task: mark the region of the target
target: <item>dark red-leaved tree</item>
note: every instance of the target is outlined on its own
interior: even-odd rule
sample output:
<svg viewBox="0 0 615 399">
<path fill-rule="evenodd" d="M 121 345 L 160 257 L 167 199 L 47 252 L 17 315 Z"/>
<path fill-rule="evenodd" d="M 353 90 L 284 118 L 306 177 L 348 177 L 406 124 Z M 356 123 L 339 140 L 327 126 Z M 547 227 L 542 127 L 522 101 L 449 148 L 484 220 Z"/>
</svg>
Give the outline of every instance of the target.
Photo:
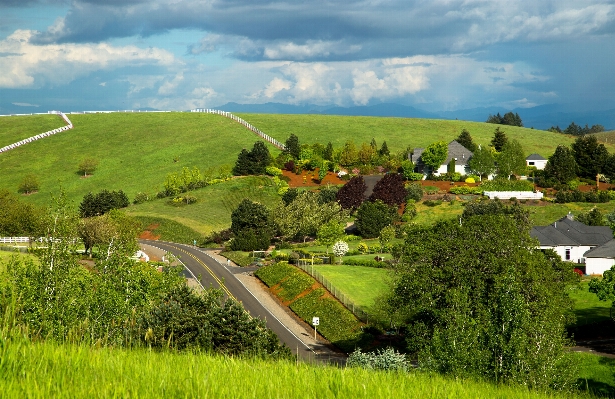
<svg viewBox="0 0 615 399">
<path fill-rule="evenodd" d="M 407 194 L 404 183 L 404 179 L 401 174 L 394 174 L 387 174 L 380 180 L 376 183 L 373 192 L 369 198 L 369 200 L 373 202 L 379 200 L 390 206 L 397 206 L 404 202 Z"/>
<path fill-rule="evenodd" d="M 364 180 L 362 176 L 357 176 L 352 178 L 337 192 L 336 199 L 342 208 L 347 209 L 355 209 L 359 207 L 365 199 L 364 194 L 367 187 Z"/>
</svg>

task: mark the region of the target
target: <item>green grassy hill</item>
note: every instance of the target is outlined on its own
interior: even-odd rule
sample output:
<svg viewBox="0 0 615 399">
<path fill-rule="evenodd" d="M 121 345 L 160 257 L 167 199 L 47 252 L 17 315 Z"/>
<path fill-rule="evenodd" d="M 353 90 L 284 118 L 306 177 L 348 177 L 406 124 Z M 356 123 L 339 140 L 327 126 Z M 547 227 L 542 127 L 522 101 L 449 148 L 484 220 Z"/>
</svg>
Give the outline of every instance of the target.
<svg viewBox="0 0 615 399">
<path fill-rule="evenodd" d="M 152 196 L 162 189 L 164 179 L 168 173 L 180 172 L 183 167 L 197 167 L 203 170 L 224 165 L 232 167 L 241 148 L 250 148 L 258 137 L 237 123 L 223 116 L 198 113 L 122 113 L 69 115 L 75 128 L 0 154 L 0 187 L 15 192 L 26 174 L 36 174 L 40 183 L 40 192 L 23 198 L 38 205 L 45 205 L 49 203 L 51 193 L 58 193 L 61 186 L 77 206 L 85 194 L 102 190 L 124 190 L 132 201 L 136 192 L 146 192 Z M 496 125 L 474 122 L 402 118 L 358 117 L 315 115 L 288 115 L 240 114 L 244 119 L 278 140 L 285 141 L 291 133 L 295 133 L 303 143 L 332 142 L 337 148 L 349 139 L 358 144 L 376 139 L 378 145 L 386 140 L 391 152 L 409 147 L 424 147 L 437 140 L 452 141 L 464 128 L 470 131 L 476 143 L 488 145 Z M 175 208 L 166 204 L 166 200 L 158 200 L 129 208 L 128 212 L 134 215 L 169 218 L 204 233 L 227 226 L 230 221 L 230 205 L 235 204 L 248 194 L 268 204 L 276 198 L 272 189 L 260 190 L 268 184 L 249 180 L 233 181 L 194 192 L 199 199 L 197 204 L 181 208 Z M 0 117 L 0 141 L 13 142 L 63 125 L 63 121 L 56 115 Z M 575 139 L 561 134 L 516 127 L 500 126 L 510 138 L 519 139 L 527 154 L 536 152 L 546 156 L 550 155 L 558 144 L 569 144 Z M 93 176 L 84 178 L 77 173 L 79 162 L 86 157 L 92 157 L 100 162 Z M 270 150 L 275 156 L 279 151 L 269 144 Z M 614 152 L 615 148 L 609 144 L 609 151 Z"/>
<path fill-rule="evenodd" d="M 14 143 L 19 141 L 66 125 L 65 121 L 58 115 L 49 114 L 51 115 L 40 115 L 0 117 L 0 148 Z"/>
</svg>

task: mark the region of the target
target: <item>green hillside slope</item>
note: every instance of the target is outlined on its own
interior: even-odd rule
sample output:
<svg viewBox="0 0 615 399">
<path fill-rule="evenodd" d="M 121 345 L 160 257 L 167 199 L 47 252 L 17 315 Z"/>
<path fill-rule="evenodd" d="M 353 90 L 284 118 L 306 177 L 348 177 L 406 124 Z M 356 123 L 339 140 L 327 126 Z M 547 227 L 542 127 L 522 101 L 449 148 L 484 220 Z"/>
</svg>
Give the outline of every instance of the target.
<svg viewBox="0 0 615 399">
<path fill-rule="evenodd" d="M 51 115 L 36 115 L 22 116 L 0 117 L 0 148 L 14 143 L 19 141 L 66 125 L 65 121 L 58 115 L 49 114 Z"/>
</svg>

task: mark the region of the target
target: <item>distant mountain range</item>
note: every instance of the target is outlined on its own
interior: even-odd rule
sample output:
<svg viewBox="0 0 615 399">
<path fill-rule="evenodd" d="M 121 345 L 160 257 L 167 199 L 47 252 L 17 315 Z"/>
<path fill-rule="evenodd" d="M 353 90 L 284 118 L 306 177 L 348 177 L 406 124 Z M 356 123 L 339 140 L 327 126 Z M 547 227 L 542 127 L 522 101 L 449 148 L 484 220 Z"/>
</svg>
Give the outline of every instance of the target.
<svg viewBox="0 0 615 399">
<path fill-rule="evenodd" d="M 586 124 L 590 126 L 598 124 L 602 125 L 608 130 L 615 130 L 615 109 L 595 111 L 577 111 L 565 105 L 555 104 L 544 105 L 531 108 L 518 108 L 513 110 L 496 107 L 486 107 L 452 111 L 430 112 L 418 109 L 411 106 L 384 103 L 375 105 L 346 107 L 338 107 L 311 105 L 293 105 L 278 103 L 252 104 L 240 104 L 231 102 L 215 108 L 230 112 L 251 113 L 306 114 L 321 114 L 359 116 L 401 117 L 411 118 L 454 119 L 483 122 L 487 120 L 488 116 L 499 113 L 503 115 L 508 112 L 518 113 L 522 119 L 524 126 L 544 130 L 552 126 L 558 126 L 563 130 L 573 121 L 578 125 L 582 126 Z"/>
</svg>

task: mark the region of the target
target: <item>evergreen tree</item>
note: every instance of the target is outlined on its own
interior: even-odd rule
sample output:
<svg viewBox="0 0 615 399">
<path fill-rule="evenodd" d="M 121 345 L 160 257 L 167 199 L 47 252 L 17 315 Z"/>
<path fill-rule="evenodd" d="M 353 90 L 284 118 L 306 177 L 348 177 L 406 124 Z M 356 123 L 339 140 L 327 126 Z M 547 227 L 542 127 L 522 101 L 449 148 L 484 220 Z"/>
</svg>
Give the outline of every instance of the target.
<svg viewBox="0 0 615 399">
<path fill-rule="evenodd" d="M 245 148 L 240 151 L 237 160 L 233 169 L 233 174 L 237 176 L 246 176 L 252 174 L 252 163 L 250 158 L 250 154 Z"/>
<path fill-rule="evenodd" d="M 491 143 L 497 152 L 501 152 L 508 139 L 504 131 L 501 131 L 499 127 L 496 127 L 493 138 L 492 137 Z"/>
<path fill-rule="evenodd" d="M 477 148 L 476 144 L 474 143 L 469 131 L 464 128 L 459 135 L 455 140 L 464 147 L 472 152 L 476 152 Z"/>
<path fill-rule="evenodd" d="M 252 162 L 253 168 L 253 174 L 264 174 L 266 167 L 270 165 L 272 159 L 269 151 L 263 141 L 257 141 L 254 145 L 252 150 L 250 153 L 250 158 Z"/>
<path fill-rule="evenodd" d="M 598 143 L 596 136 L 592 135 L 585 135 L 587 136 L 578 137 L 571 147 L 578 167 L 578 176 L 595 180 L 597 174 L 602 173 L 609 158 L 609 154 L 607 149 L 602 143 Z"/>
<path fill-rule="evenodd" d="M 323 159 L 324 159 L 328 161 L 333 161 L 333 151 L 334 153 L 333 147 L 331 142 L 328 142 L 326 147 L 323 153 Z"/>
<path fill-rule="evenodd" d="M 377 151 L 377 144 L 375 140 L 375 138 L 372 138 L 371 142 L 370 143 L 370 147 L 375 151 Z"/>
<path fill-rule="evenodd" d="M 384 157 L 388 157 L 390 156 L 390 152 L 387 145 L 386 141 L 383 141 L 382 145 L 379 151 L 379 155 Z"/>
<path fill-rule="evenodd" d="M 576 177 L 577 165 L 572 151 L 569 147 L 559 144 L 554 153 L 549 158 L 544 170 L 545 177 L 554 179 L 561 183 L 567 183 Z"/>
<path fill-rule="evenodd" d="M 294 159 L 299 159 L 301 150 L 301 146 L 299 140 L 299 139 L 295 134 L 291 134 L 285 143 L 285 151 L 289 153 Z"/>
</svg>

